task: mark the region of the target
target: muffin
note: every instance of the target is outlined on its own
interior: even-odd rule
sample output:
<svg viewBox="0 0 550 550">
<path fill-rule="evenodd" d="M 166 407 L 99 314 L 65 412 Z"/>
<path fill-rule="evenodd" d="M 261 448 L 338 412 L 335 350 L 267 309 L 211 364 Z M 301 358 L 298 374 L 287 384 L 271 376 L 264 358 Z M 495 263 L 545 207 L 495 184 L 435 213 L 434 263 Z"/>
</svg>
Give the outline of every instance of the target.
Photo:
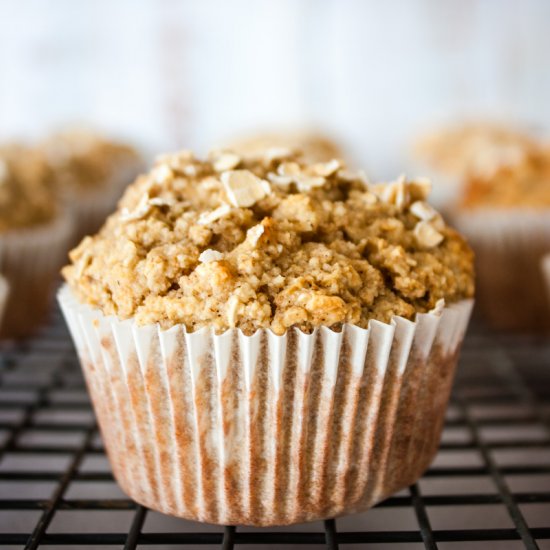
<svg viewBox="0 0 550 550">
<path fill-rule="evenodd" d="M 43 321 L 51 302 L 52 285 L 57 278 L 59 269 L 68 250 L 71 230 L 71 220 L 69 215 L 59 204 L 55 191 L 52 174 L 44 157 L 37 151 L 21 145 L 12 144 L 0 147 L 0 271 L 8 281 L 10 290 L 0 337 L 17 337 L 26 336 Z"/>
<path fill-rule="evenodd" d="M 258 133 L 234 139 L 226 144 L 228 148 L 246 158 L 263 157 L 267 151 L 282 148 L 287 148 L 300 153 L 306 161 L 315 162 L 327 162 L 333 159 L 342 158 L 343 154 L 339 145 L 332 139 L 320 132 L 301 130 L 286 131 Z"/>
<path fill-rule="evenodd" d="M 437 178 L 438 185 L 435 189 L 437 193 L 436 202 L 447 207 L 460 197 L 462 185 L 468 177 L 491 178 L 500 167 L 513 166 L 521 162 L 529 152 L 539 149 L 537 142 L 527 134 L 506 126 L 493 123 L 478 122 L 451 126 L 434 131 L 421 137 L 414 145 L 414 156 L 424 173 L 428 173 Z"/>
<path fill-rule="evenodd" d="M 129 187 L 116 210 L 97 235 L 84 239 L 70 255 L 71 264 L 62 270 L 67 283 L 58 296 L 83 367 L 116 479 L 131 497 L 150 508 L 185 518 L 221 524 L 283 525 L 362 511 L 416 480 L 429 465 L 437 449 L 457 357 L 470 312 L 474 288 L 473 255 L 467 244 L 425 200 L 431 186 L 424 180 L 369 185 L 338 162 L 311 163 L 294 156 L 280 156 L 280 148 L 251 161 L 231 152 L 218 153 L 203 161 L 186 152 L 160 158 L 153 170 Z"/>
<path fill-rule="evenodd" d="M 57 133 L 45 140 L 42 147 L 55 175 L 55 182 L 61 195 L 69 206 L 75 218 L 75 244 L 84 236 L 95 232 L 112 211 L 127 185 L 134 180 L 143 167 L 143 162 L 137 151 L 130 145 L 105 138 L 91 131 L 78 129 Z"/>
<path fill-rule="evenodd" d="M 545 291 L 540 266 L 542 255 L 550 250 L 550 151 L 539 150 L 530 153 L 518 164 L 501 168 L 492 175 L 484 177 L 470 177 L 466 184 L 460 206 L 454 214 L 454 222 L 467 237 L 476 252 L 479 293 L 478 303 L 486 317 L 495 328 L 522 330 L 544 330 L 550 328 L 550 319 L 547 314 L 544 296 Z"/>
</svg>

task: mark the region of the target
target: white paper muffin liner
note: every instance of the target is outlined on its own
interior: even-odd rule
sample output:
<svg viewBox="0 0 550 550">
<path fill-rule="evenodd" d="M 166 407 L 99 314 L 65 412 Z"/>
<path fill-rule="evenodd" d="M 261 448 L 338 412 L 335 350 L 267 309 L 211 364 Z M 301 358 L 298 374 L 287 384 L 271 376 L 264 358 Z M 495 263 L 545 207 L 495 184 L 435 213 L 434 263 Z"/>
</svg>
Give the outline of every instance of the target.
<svg viewBox="0 0 550 550">
<path fill-rule="evenodd" d="M 66 198 L 66 202 L 72 213 L 75 221 L 74 226 L 74 235 L 72 244 L 76 244 L 86 235 L 94 234 L 104 222 L 107 216 L 113 212 L 119 199 L 123 194 L 127 186 L 135 180 L 144 167 L 143 161 L 137 159 L 131 162 L 122 163 L 109 179 L 109 181 L 102 184 L 96 189 L 89 191 L 80 191 L 70 192 Z"/>
<path fill-rule="evenodd" d="M 0 235 L 0 271 L 9 283 L 9 292 L 0 333 L 1 337 L 19 337 L 28 335 L 43 321 L 52 303 L 53 293 L 60 268 L 65 260 L 72 234 L 72 218 L 69 212 L 64 211 L 53 222 L 35 227 L 9 231 Z"/>
<path fill-rule="evenodd" d="M 182 325 L 164 331 L 157 325 L 138 327 L 133 320 L 121 321 L 79 303 L 66 285 L 57 296 L 77 349 L 116 479 L 127 494 L 149 508 L 189 519 L 220 524 L 284 525 L 362 511 L 416 480 L 427 468 L 436 453 L 461 342 L 465 333 L 473 301 L 467 300 L 443 309 L 442 313 L 419 314 L 415 323 L 396 316 L 389 325 L 371 320 L 368 330 L 346 324 L 339 333 L 323 327 L 308 335 L 294 329 L 279 337 L 264 329 L 248 337 L 235 328 L 219 335 L 206 328 L 189 334 Z"/>
<path fill-rule="evenodd" d="M 544 254 L 550 251 L 550 210 L 488 209 L 479 209 L 471 210 L 463 209 L 452 214 L 453 225 L 466 237 L 476 254 L 477 286 L 477 303 L 487 319 L 497 328 L 538 331 L 550 328 L 550 322 L 544 298 L 545 288 L 539 264 Z"/>
<path fill-rule="evenodd" d="M 5 307 L 8 295 L 9 287 L 7 280 L 0 274 L 0 328 L 2 325 L 2 321 Z"/>
</svg>

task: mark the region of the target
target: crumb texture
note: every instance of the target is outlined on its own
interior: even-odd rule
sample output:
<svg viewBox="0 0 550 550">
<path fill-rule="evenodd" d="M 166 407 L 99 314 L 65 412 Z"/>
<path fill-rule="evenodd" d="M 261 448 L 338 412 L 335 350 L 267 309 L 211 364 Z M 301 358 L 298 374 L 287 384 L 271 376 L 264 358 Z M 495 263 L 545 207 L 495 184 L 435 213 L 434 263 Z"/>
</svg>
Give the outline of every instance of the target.
<svg viewBox="0 0 550 550">
<path fill-rule="evenodd" d="M 0 147 L 0 233 L 15 229 L 31 227 L 52 221 L 56 214 L 56 198 L 53 183 L 53 177 L 45 158 L 38 151 L 19 145 L 12 144 Z"/>
<path fill-rule="evenodd" d="M 235 326 L 250 334 L 260 328 L 268 328 L 280 335 L 293 325 L 307 332 L 322 324 L 338 329 L 344 322 L 366 327 L 371 318 L 387 322 L 396 314 L 413 320 L 415 313 L 431 311 L 442 300 L 449 303 L 473 296 L 473 254 L 461 236 L 445 224 L 440 215 L 426 202 L 430 186 L 426 180 L 406 181 L 404 176 L 389 184 L 368 184 L 361 175 L 352 173 L 338 160 L 312 164 L 278 148 L 252 160 L 231 152 L 215 152 L 203 161 L 186 152 L 160 157 L 152 171 L 136 180 L 127 190 L 116 211 L 96 236 L 86 237 L 70 255 L 72 263 L 62 273 L 80 300 L 123 319 L 134 317 L 139 324 L 160 323 L 164 329 L 182 323 L 190 332 L 209 325 L 219 332 Z"/>
</svg>

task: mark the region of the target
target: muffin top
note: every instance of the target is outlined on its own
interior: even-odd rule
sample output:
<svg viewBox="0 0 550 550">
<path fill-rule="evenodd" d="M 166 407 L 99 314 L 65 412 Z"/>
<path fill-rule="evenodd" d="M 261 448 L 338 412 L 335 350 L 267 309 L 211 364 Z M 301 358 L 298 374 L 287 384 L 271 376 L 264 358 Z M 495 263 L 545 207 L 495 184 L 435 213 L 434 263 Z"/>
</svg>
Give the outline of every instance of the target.
<svg viewBox="0 0 550 550">
<path fill-rule="evenodd" d="M 527 135 L 509 128 L 495 124 L 478 122 L 451 127 L 434 132 L 420 139 L 415 148 L 418 156 L 436 169 L 445 174 L 461 177 L 467 175 L 486 177 L 493 175 L 501 166 L 512 166 L 522 161 L 530 151 L 537 149 L 537 143 Z"/>
<path fill-rule="evenodd" d="M 53 182 L 52 174 L 44 156 L 38 151 L 22 145 L 11 144 L 0 147 L 0 233 L 15 229 L 20 229 L 50 222 L 55 216 L 57 212 L 57 202 Z"/>
<path fill-rule="evenodd" d="M 138 161 L 139 156 L 135 149 L 126 144 L 106 139 L 95 133 L 85 130 L 71 130 L 52 135 L 41 145 L 54 171 L 57 185 L 63 190 L 87 191 L 97 189 L 109 184 L 110 178 L 121 168 L 129 164 L 132 165 Z"/>
<path fill-rule="evenodd" d="M 484 177 L 471 177 L 467 179 L 461 204 L 465 208 L 489 207 L 494 208 L 531 208 L 538 209 L 550 207 L 550 151 L 541 150 L 533 151 L 526 155 L 522 161 L 513 166 L 503 166 L 492 175 Z"/>
<path fill-rule="evenodd" d="M 127 190 L 114 213 L 95 237 L 87 237 L 69 254 L 72 262 L 62 273 L 80 301 L 122 318 L 134 317 L 138 324 L 159 323 L 164 329 L 182 323 L 190 332 L 208 326 L 220 332 L 234 326 L 249 334 L 262 327 L 280 335 L 293 326 L 307 332 L 322 324 L 337 329 L 345 322 L 366 328 L 370 319 L 388 322 L 394 314 L 413 319 L 416 312 L 425 312 L 473 295 L 473 254 L 462 237 L 446 225 L 439 214 L 425 201 L 431 186 L 426 180 L 406 181 L 403 176 L 393 183 L 372 185 L 347 170 L 338 159 L 323 163 L 308 163 L 280 148 L 254 160 L 244 160 L 233 152 L 213 152 L 207 160 L 197 160 L 190 151 L 161 157 L 149 174 L 140 177 Z"/>
<path fill-rule="evenodd" d="M 331 139 L 323 134 L 318 132 L 306 131 L 290 131 L 282 132 L 268 132 L 255 134 L 233 140 L 228 144 L 228 148 L 246 158 L 263 157 L 270 149 L 283 147 L 289 148 L 300 154 L 304 160 L 312 162 L 326 162 L 335 158 L 340 158 L 343 156 L 339 146 Z"/>
</svg>

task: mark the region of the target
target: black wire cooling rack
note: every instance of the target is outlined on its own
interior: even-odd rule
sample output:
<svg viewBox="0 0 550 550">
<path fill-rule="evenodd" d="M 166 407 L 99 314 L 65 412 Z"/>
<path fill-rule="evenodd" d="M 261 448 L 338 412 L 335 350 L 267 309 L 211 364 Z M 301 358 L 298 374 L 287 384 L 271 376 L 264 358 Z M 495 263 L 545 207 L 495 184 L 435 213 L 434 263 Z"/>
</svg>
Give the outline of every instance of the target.
<svg viewBox="0 0 550 550">
<path fill-rule="evenodd" d="M 111 475 L 69 336 L 58 313 L 50 326 L 36 339 L 17 345 L 0 347 L 0 550 L 7 548 L 152 548 L 156 549 L 248 547 L 258 549 L 293 548 L 474 549 L 550 548 L 550 341 L 535 337 L 495 335 L 475 323 L 466 341 L 439 454 L 428 472 L 418 483 L 363 514 L 304 525 L 273 529 L 211 526 L 167 517 L 137 505 L 119 490 Z"/>
</svg>

